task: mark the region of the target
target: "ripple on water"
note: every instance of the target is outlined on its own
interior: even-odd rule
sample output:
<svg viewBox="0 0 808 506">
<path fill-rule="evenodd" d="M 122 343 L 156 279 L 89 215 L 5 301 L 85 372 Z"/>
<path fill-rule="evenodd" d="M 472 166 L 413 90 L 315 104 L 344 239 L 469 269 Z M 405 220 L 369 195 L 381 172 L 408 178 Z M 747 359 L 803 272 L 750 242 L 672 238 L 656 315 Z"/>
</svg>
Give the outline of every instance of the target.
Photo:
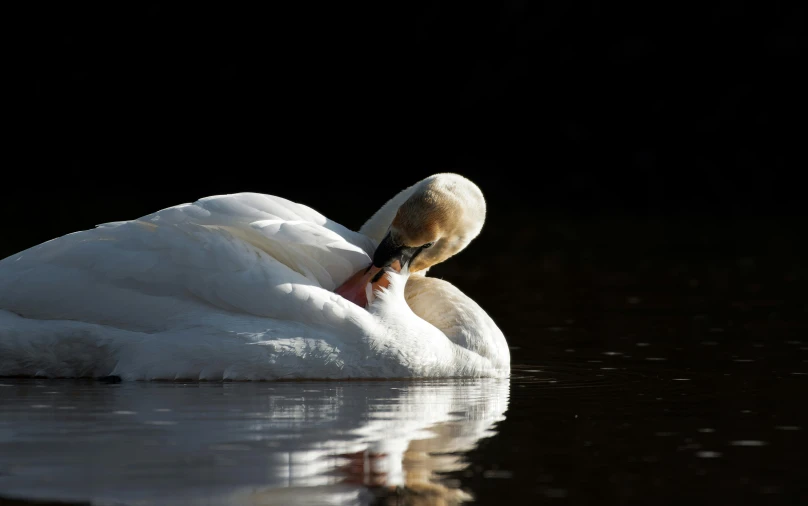
<svg viewBox="0 0 808 506">
<path fill-rule="evenodd" d="M 496 479 L 509 479 L 513 477 L 513 473 L 511 471 L 503 470 L 487 470 L 483 472 L 483 478 Z"/>
<path fill-rule="evenodd" d="M 628 384 L 636 384 L 644 380 L 644 376 L 624 367 L 603 367 L 599 361 L 593 363 L 587 362 L 570 362 L 560 363 L 555 361 L 543 364 L 539 370 L 535 365 L 517 365 L 512 367 L 511 383 L 513 387 L 527 393 L 531 397 L 556 398 L 563 396 L 567 399 L 570 390 L 576 390 L 575 397 L 583 399 L 590 398 L 599 398 L 603 396 L 621 396 Z"/>
<path fill-rule="evenodd" d="M 721 457 L 722 453 L 715 451 L 699 451 L 695 453 L 697 457 L 706 459 L 717 458 Z"/>
<path fill-rule="evenodd" d="M 764 441 L 756 440 L 737 440 L 729 442 L 732 446 L 751 447 L 757 447 L 766 446 L 768 443 Z"/>
</svg>

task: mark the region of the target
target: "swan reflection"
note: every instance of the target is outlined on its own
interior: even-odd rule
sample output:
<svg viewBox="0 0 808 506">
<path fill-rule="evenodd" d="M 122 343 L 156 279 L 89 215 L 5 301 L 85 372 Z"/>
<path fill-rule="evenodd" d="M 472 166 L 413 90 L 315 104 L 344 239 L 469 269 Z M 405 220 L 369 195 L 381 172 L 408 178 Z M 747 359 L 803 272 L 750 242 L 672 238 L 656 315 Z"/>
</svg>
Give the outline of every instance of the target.
<svg viewBox="0 0 808 506">
<path fill-rule="evenodd" d="M 494 435 L 495 423 L 503 419 L 508 404 L 509 382 L 502 379 L 473 380 L 273 383 L 182 384 L 139 383 L 104 386 L 87 383 L 49 383 L 21 382 L 0 390 L 0 496 L 124 502 L 139 504 L 396 504 L 405 495 L 410 503 L 418 504 L 418 498 L 458 502 L 467 494 L 440 480 L 440 474 L 465 468 L 464 454 L 482 438 Z"/>
</svg>

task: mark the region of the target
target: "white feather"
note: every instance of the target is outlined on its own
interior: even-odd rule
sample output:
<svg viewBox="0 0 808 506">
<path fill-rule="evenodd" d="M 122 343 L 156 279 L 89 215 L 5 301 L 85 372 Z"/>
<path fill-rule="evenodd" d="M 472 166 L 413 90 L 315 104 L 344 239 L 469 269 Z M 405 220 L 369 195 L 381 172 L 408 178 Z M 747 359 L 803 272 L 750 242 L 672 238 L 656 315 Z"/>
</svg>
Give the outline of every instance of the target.
<svg viewBox="0 0 808 506">
<path fill-rule="evenodd" d="M 447 294 L 474 309 L 467 332 L 477 337 L 458 342 L 413 312 L 405 301 L 406 274 L 389 274 L 392 283 L 364 310 L 332 292 L 352 274 L 368 265 L 376 245 L 369 237 L 349 230 L 305 206 L 269 195 L 243 193 L 210 197 L 165 209 L 132 221 L 111 223 L 51 240 L 0 261 L 0 374 L 57 377 L 117 375 L 127 379 L 253 380 L 291 378 L 330 378 L 484 376 L 508 376 L 509 368 L 508 348 L 500 331 L 482 310 L 457 290 L 436 289 L 433 298 Z"/>
</svg>

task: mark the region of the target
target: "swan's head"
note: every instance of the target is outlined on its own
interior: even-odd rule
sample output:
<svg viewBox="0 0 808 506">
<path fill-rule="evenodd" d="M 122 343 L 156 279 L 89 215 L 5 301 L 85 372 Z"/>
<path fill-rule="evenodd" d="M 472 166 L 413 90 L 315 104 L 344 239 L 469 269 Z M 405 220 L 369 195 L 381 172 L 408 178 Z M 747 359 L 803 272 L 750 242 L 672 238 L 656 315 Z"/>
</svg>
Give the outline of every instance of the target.
<svg viewBox="0 0 808 506">
<path fill-rule="evenodd" d="M 449 258 L 462 250 L 480 233 L 485 219 L 486 205 L 482 192 L 474 183 L 456 174 L 438 174 L 424 180 L 414 187 L 414 191 L 399 207 L 387 232 L 374 253 L 373 266 L 384 269 L 397 261 L 402 266 L 408 265 L 411 273 L 422 271 Z"/>
<path fill-rule="evenodd" d="M 337 293 L 363 307 L 367 304 L 368 283 L 372 284 L 370 291 L 386 285 L 384 274 L 387 270 L 400 271 L 407 274 L 422 271 L 449 258 L 462 250 L 480 233 L 485 219 L 486 203 L 481 191 L 475 184 L 460 175 L 446 173 L 431 176 L 402 192 L 381 209 L 373 218 L 386 219 L 384 235 L 374 253 L 373 262 L 366 270 L 356 273 L 337 289 Z"/>
</svg>

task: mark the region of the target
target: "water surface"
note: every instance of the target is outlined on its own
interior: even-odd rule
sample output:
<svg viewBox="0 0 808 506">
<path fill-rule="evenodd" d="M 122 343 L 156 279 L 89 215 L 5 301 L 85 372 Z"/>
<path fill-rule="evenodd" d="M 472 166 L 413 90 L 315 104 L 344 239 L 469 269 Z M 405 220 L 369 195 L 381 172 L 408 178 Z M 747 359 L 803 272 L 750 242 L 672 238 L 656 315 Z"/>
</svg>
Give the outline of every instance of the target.
<svg viewBox="0 0 808 506">
<path fill-rule="evenodd" d="M 269 383 L 135 383 L 105 384 L 89 381 L 0 380 L 0 490 L 4 497 L 69 500 L 105 504 L 427 504 L 416 500 L 432 497 L 494 505 L 504 497 L 518 504 L 540 499 L 573 503 L 640 504 L 651 498 L 664 504 L 722 502 L 738 504 L 798 504 L 806 492 L 806 419 L 802 413 L 808 379 L 800 343 L 782 343 L 783 352 L 791 351 L 793 366 L 773 371 L 753 358 L 718 361 L 710 371 L 679 366 L 681 356 L 648 343 L 627 342 L 625 347 L 580 359 L 558 360 L 552 365 L 518 365 L 511 380 L 480 380 Z M 703 345 L 708 354 L 719 345 Z"/>
<path fill-rule="evenodd" d="M 486 241 L 433 271 L 458 285 L 495 318 L 511 344 L 513 375 L 508 381 L 393 381 L 269 383 L 124 383 L 0 379 L 0 496 L 113 504 L 434 504 L 436 500 L 489 504 L 708 505 L 721 504 L 808 505 L 808 272 L 803 225 L 780 222 L 721 223 L 637 221 L 629 223 L 523 222 L 515 215 L 512 229 L 490 229 L 477 241 Z"/>
</svg>

